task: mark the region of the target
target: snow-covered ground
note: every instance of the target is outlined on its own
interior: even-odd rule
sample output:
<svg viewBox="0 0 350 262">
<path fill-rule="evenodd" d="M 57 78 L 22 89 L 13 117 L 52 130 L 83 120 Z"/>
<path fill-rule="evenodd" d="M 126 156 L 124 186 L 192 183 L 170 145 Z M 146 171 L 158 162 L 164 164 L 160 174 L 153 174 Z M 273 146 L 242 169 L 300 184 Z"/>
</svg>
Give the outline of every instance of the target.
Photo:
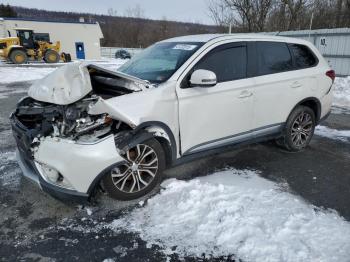
<svg viewBox="0 0 350 262">
<path fill-rule="evenodd" d="M 40 79 L 44 77 L 48 74 L 54 71 L 57 67 L 45 67 L 41 64 L 37 65 L 38 64 L 34 64 L 27 67 L 0 67 L 0 85 L 3 84 L 18 82 L 32 81 Z M 89 63 L 97 64 L 108 69 L 112 70 L 116 70 L 123 64 L 128 60 L 120 59 L 107 59 L 105 60 L 87 60 L 84 62 Z"/>
<path fill-rule="evenodd" d="M 340 130 L 334 129 L 324 126 L 317 126 L 315 130 L 315 134 L 319 136 L 326 137 L 331 139 L 338 140 L 344 142 L 350 142 L 350 130 Z"/>
<path fill-rule="evenodd" d="M 322 210 L 307 203 L 299 197 L 285 191 L 285 185 L 280 185 L 260 177 L 257 171 L 232 169 L 223 171 L 204 177 L 188 181 L 181 181 L 174 179 L 165 181 L 162 185 L 165 189 L 159 194 L 148 200 L 145 206 L 136 209 L 122 218 L 114 221 L 109 227 L 115 230 L 126 230 L 137 233 L 150 245 L 155 244 L 161 246 L 166 254 L 177 253 L 183 256 L 196 256 L 200 257 L 203 253 L 207 256 L 223 256 L 234 255 L 246 261 L 338 261 L 349 261 L 350 255 L 350 223 L 346 221 L 335 212 L 330 210 Z"/>
<path fill-rule="evenodd" d="M 0 84 L 5 84 L 17 82 L 31 81 L 43 78 L 44 77 L 48 74 L 54 71 L 57 68 L 47 68 L 25 67 L 0 67 Z"/>
<path fill-rule="evenodd" d="M 350 110 L 350 76 L 346 77 L 337 77 L 335 80 L 334 87 L 335 85 L 334 92 L 334 97 L 333 106 L 340 108 L 344 108 Z"/>
</svg>

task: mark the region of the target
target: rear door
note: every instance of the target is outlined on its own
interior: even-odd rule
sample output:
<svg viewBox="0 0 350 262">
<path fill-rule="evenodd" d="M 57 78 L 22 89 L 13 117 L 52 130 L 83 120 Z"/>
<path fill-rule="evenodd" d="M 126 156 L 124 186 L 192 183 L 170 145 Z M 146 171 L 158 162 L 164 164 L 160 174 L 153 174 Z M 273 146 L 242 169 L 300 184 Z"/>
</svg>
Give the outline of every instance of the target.
<svg viewBox="0 0 350 262">
<path fill-rule="evenodd" d="M 185 78 L 181 87 L 177 87 L 177 91 L 179 106 L 179 117 L 181 141 L 181 149 L 184 154 L 193 153 L 214 148 L 243 139 L 247 134 L 251 127 L 251 123 L 253 114 L 253 95 L 252 90 L 254 82 L 251 78 L 247 78 L 247 45 L 243 42 L 220 45 L 209 52 L 194 65 Z M 216 74 L 218 83 L 213 87 L 208 88 L 198 87 L 190 87 L 187 83 L 192 72 L 198 69 L 204 69 L 212 71 Z"/>
<path fill-rule="evenodd" d="M 256 56 L 257 62 L 254 93 L 254 128 L 257 134 L 264 134 L 278 130 L 287 119 L 295 105 L 299 103 L 305 96 L 305 89 L 314 86 L 312 77 L 305 77 L 303 70 L 296 70 L 292 55 L 287 43 L 281 42 L 273 42 L 263 41 L 261 42 L 256 42 Z"/>
</svg>

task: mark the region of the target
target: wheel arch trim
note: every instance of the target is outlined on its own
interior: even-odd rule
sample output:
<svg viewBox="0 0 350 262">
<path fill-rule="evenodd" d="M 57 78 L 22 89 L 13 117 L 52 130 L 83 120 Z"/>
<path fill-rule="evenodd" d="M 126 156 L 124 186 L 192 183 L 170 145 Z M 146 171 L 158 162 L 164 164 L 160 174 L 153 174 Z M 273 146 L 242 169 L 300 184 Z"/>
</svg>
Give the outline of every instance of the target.
<svg viewBox="0 0 350 262">
<path fill-rule="evenodd" d="M 149 122 L 144 122 L 139 125 L 133 130 L 132 129 L 133 137 L 137 135 L 142 134 L 147 128 L 154 127 L 161 128 L 168 136 L 170 141 L 169 142 L 170 152 L 164 152 L 167 153 L 171 153 L 170 158 L 171 162 L 170 164 L 174 163 L 176 159 L 176 150 L 177 150 L 175 138 L 173 133 L 169 127 L 165 123 L 158 121 L 147 121 Z M 107 175 L 109 171 L 113 168 L 122 164 L 126 162 L 124 161 L 120 161 L 118 162 L 113 164 L 107 167 L 100 172 L 94 179 L 90 185 L 88 189 L 87 194 L 91 197 L 94 190 L 99 183 L 105 175 Z M 150 138 L 149 136 L 144 136 L 144 141 Z M 153 136 L 152 137 L 156 138 L 159 136 Z"/>
<path fill-rule="evenodd" d="M 142 130 L 146 130 L 147 128 L 151 128 L 153 127 L 162 129 L 166 134 L 168 136 L 169 140 L 162 136 L 157 136 L 155 133 L 154 137 L 157 138 L 157 137 L 162 138 L 166 140 L 168 140 L 168 144 L 170 148 L 170 154 L 171 163 L 172 163 L 176 160 L 177 150 L 177 146 L 174 134 L 168 125 L 162 122 L 158 121 L 146 121 L 148 122 L 144 122 L 137 126 L 134 130 L 135 134 L 136 134 Z"/>
<path fill-rule="evenodd" d="M 289 117 L 292 113 L 297 107 L 306 103 L 307 102 L 312 102 L 316 104 L 317 108 L 316 107 L 317 112 L 315 112 L 316 124 L 318 123 L 320 119 L 322 107 L 321 109 L 321 103 L 319 99 L 315 97 L 307 97 L 298 102 L 292 109 L 289 114 L 285 122 L 287 122 Z M 313 108 L 310 109 L 314 110 Z"/>
</svg>

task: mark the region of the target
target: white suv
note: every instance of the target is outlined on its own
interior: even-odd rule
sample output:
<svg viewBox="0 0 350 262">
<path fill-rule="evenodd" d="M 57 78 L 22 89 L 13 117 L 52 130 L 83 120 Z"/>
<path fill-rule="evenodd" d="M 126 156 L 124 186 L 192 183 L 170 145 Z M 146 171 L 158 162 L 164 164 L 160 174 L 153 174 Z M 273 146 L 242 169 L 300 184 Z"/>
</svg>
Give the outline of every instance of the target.
<svg viewBox="0 0 350 262">
<path fill-rule="evenodd" d="M 121 67 L 117 73 L 94 65 L 75 63 L 62 67 L 29 88 L 29 96 L 22 99 L 11 116 L 13 132 L 18 146 L 18 159 L 24 175 L 37 182 L 43 190 L 61 199 L 86 200 L 92 196 L 97 185 L 101 185 L 113 198 L 125 200 L 139 197 L 150 191 L 159 182 L 163 169 L 200 155 L 224 149 L 229 145 L 273 139 L 290 151 L 303 150 L 310 142 L 316 125 L 330 113 L 332 99 L 332 85 L 335 75 L 317 49 L 307 41 L 283 37 L 247 34 L 231 35 L 203 35 L 179 37 L 159 42 L 146 49 Z"/>
</svg>

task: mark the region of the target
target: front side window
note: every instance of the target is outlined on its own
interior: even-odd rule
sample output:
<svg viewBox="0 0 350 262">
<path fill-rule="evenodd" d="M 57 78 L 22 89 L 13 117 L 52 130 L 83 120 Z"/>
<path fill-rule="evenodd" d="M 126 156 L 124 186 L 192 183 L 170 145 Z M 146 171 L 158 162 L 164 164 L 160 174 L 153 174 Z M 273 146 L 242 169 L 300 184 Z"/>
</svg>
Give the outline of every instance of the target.
<svg viewBox="0 0 350 262">
<path fill-rule="evenodd" d="M 247 53 L 245 44 L 232 46 L 232 44 L 227 45 L 221 46 L 211 51 L 198 62 L 194 68 L 194 70 L 202 69 L 209 70 L 215 73 L 217 78 L 218 83 L 222 82 L 235 80 L 244 78 L 246 77 L 247 57 Z"/>
<path fill-rule="evenodd" d="M 151 46 L 135 56 L 130 60 L 118 69 L 118 71 L 149 81 L 152 83 L 162 83 L 169 79 L 183 63 L 193 55 L 203 44 L 199 42 L 162 42 Z"/>
<path fill-rule="evenodd" d="M 317 64 L 317 60 L 315 56 L 312 52 L 307 46 L 296 44 L 289 44 L 289 47 L 294 57 L 296 70 L 297 69 L 299 69 L 311 67 Z"/>
<path fill-rule="evenodd" d="M 292 70 L 293 68 L 292 58 L 286 43 L 276 42 L 257 42 L 258 66 L 258 75 L 262 75 L 271 74 Z"/>
</svg>

